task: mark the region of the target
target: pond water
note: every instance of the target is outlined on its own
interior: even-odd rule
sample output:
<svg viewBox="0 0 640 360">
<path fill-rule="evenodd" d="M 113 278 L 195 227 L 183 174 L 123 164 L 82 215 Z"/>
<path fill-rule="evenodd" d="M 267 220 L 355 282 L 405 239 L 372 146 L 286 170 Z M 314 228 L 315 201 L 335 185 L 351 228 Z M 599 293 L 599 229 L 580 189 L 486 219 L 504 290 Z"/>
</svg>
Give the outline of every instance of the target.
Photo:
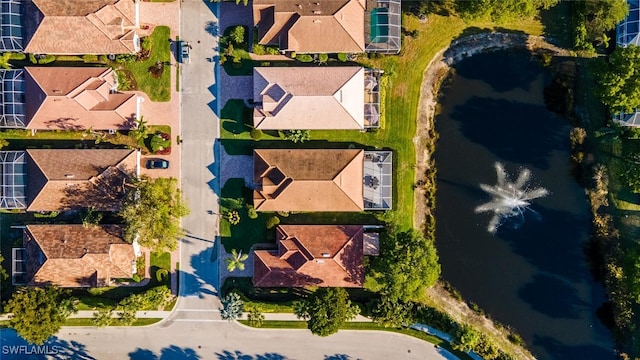
<svg viewBox="0 0 640 360">
<path fill-rule="evenodd" d="M 550 73 L 523 51 L 500 51 L 472 56 L 455 65 L 455 72 L 441 89 L 441 112 L 436 118 L 436 128 L 440 136 L 436 149 L 437 179 L 437 243 L 442 265 L 442 277 L 460 291 L 466 300 L 476 303 L 493 318 L 517 330 L 538 359 L 614 359 L 613 344 L 610 333 L 595 313 L 605 300 L 604 289 L 591 277 L 584 249 L 590 231 L 590 216 L 584 190 L 578 185 L 571 173 L 569 134 L 570 123 L 546 110 L 542 91 L 551 79 Z M 533 200 L 523 216 L 504 221 L 494 234 L 486 230 L 493 214 L 474 212 L 476 207 L 491 200 L 490 196 L 480 188 L 480 184 L 496 185 L 497 180 L 495 162 L 501 162 L 513 180 L 523 168 L 531 171 L 530 188 L 545 187 L 549 195 Z"/>
</svg>

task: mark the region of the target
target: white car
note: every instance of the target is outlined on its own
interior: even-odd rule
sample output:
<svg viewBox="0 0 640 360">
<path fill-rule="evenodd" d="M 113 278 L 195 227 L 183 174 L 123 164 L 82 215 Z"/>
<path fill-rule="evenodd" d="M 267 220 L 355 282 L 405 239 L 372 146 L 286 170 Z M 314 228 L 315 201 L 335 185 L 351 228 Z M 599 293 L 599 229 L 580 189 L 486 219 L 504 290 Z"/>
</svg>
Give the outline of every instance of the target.
<svg viewBox="0 0 640 360">
<path fill-rule="evenodd" d="M 180 57 L 181 63 L 190 63 L 190 56 L 189 51 L 190 53 L 190 46 L 187 42 L 183 41 L 181 41 L 180 46 Z"/>
</svg>

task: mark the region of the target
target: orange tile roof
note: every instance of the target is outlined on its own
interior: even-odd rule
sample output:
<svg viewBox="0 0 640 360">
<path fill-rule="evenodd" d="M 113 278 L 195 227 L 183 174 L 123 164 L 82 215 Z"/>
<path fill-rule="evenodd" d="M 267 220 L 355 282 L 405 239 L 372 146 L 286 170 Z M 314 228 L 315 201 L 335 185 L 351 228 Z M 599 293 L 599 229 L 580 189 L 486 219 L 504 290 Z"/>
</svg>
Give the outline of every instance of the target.
<svg viewBox="0 0 640 360">
<path fill-rule="evenodd" d="M 301 53 L 364 52 L 364 20 L 366 4 L 364 0 L 333 0 L 311 1 L 285 0 L 253 0 L 254 23 L 258 28 L 259 44 L 278 45 L 281 50 L 295 51 Z"/>
<path fill-rule="evenodd" d="M 115 211 L 120 208 L 125 184 L 129 179 L 137 176 L 138 171 L 138 154 L 137 150 L 119 149 L 92 149 L 88 150 L 46 149 L 27 149 L 27 211 L 55 211 L 84 208 L 92 208 L 103 211 Z"/>
<path fill-rule="evenodd" d="M 255 209 L 259 211 L 360 211 L 364 210 L 363 189 L 363 150 L 313 149 L 261 149 L 254 151 L 254 181 L 258 186 L 253 195 Z"/>
<path fill-rule="evenodd" d="M 253 282 L 255 287 L 301 287 L 310 286 L 333 287 L 362 287 L 364 281 L 363 252 L 363 227 L 355 225 L 281 225 L 276 228 L 278 250 L 255 250 L 254 255 L 254 273 Z"/>
<path fill-rule="evenodd" d="M 116 85 L 115 72 L 112 68 L 78 67 L 25 67 L 25 100 L 27 129 L 54 130 L 81 130 L 91 128 L 98 130 L 106 130 L 111 129 L 126 130 L 131 128 L 137 116 L 138 109 L 137 96 L 133 93 L 112 92 Z"/>
<path fill-rule="evenodd" d="M 136 8 L 134 1 L 129 0 L 31 0 L 26 2 L 26 13 L 30 15 L 25 17 L 25 52 L 39 54 L 118 54 L 135 52 Z"/>
<path fill-rule="evenodd" d="M 254 93 L 253 97 L 255 105 L 254 112 L 254 127 L 265 130 L 280 129 L 364 129 L 364 102 L 365 98 L 364 83 L 364 68 L 360 67 L 260 67 L 254 69 Z"/>
<path fill-rule="evenodd" d="M 24 231 L 23 240 L 24 246 L 27 250 L 27 271 L 28 285 L 36 286 L 51 284 L 63 287 L 89 287 L 108 286 L 113 278 L 130 278 L 132 274 L 132 264 L 135 260 L 135 256 L 133 246 L 122 239 L 122 230 L 120 226 L 114 225 L 106 225 L 85 227 L 81 225 L 27 225 Z"/>
</svg>

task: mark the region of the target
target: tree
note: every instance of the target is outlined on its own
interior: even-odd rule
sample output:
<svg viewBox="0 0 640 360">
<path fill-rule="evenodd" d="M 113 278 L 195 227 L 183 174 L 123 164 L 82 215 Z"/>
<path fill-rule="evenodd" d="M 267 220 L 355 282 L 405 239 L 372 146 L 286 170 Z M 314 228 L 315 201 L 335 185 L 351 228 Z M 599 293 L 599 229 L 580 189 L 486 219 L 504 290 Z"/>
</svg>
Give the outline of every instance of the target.
<svg viewBox="0 0 640 360">
<path fill-rule="evenodd" d="M 265 317 L 256 306 L 250 308 L 248 312 L 247 317 L 248 320 L 250 325 L 256 327 L 261 327 L 265 319 Z"/>
<path fill-rule="evenodd" d="M 459 326 L 454 336 L 455 340 L 452 345 L 453 349 L 465 352 L 472 351 L 480 343 L 481 339 L 481 334 L 471 326 L 466 324 L 464 324 Z"/>
<path fill-rule="evenodd" d="M 242 254 L 242 253 L 241 249 L 239 252 L 234 249 L 232 249 L 231 253 L 231 257 L 227 258 L 226 261 L 227 265 L 227 269 L 230 273 L 231 272 L 235 271 L 236 268 L 242 271 L 246 268 L 245 267 L 244 261 L 248 259 L 248 254 Z"/>
<path fill-rule="evenodd" d="M 134 125 L 134 129 L 130 131 L 130 135 L 138 142 L 146 137 L 149 129 L 147 120 L 145 121 L 143 116 L 140 117 L 135 119 Z"/>
<path fill-rule="evenodd" d="M 627 16 L 629 11 L 627 0 L 586 0 L 577 2 L 577 11 L 579 18 L 584 19 L 589 39 L 594 40 L 602 34 L 614 28 L 622 20 Z"/>
<path fill-rule="evenodd" d="M 50 337 L 59 331 L 61 326 L 69 316 L 76 311 L 75 307 L 72 300 L 69 296 L 69 290 L 64 290 L 53 286 L 44 288 L 28 287 L 19 288 L 5 306 L 5 312 L 13 313 L 9 320 L 9 326 L 15 329 L 19 335 L 30 343 L 41 345 Z"/>
<path fill-rule="evenodd" d="M 8 278 L 8 275 L 5 269 L 1 265 L 1 263 L 5 260 L 0 252 L 0 280 L 3 280 Z"/>
<path fill-rule="evenodd" d="M 596 76 L 599 80 L 599 85 L 596 90 L 602 102 L 609 107 L 612 112 L 631 112 L 640 106 L 640 69 L 640 47 L 633 45 L 626 47 L 617 47 L 615 51 L 610 55 L 608 63 L 601 63 L 596 69 Z"/>
<path fill-rule="evenodd" d="M 0 149 L 1 149 L 9 145 L 9 144 L 8 140 L 4 139 L 0 139 Z"/>
<path fill-rule="evenodd" d="M 240 26 L 235 26 L 232 30 L 230 34 L 230 37 L 233 42 L 237 44 L 242 44 L 245 40 L 245 30 L 244 26 L 238 25 Z"/>
<path fill-rule="evenodd" d="M 101 308 L 96 312 L 93 315 L 93 316 L 92 322 L 95 326 L 100 327 L 110 326 L 113 321 L 112 314 L 113 314 L 113 310 L 112 308 L 108 308 L 104 307 L 106 308 Z"/>
<path fill-rule="evenodd" d="M 289 140 L 295 143 L 302 143 L 310 139 L 310 131 L 308 130 L 285 130 L 284 132 L 283 130 L 284 138 L 285 140 Z"/>
<path fill-rule="evenodd" d="M 82 217 L 82 224 L 84 228 L 88 227 L 92 225 L 94 226 L 99 224 L 102 219 L 103 215 L 101 212 L 98 212 L 92 207 L 86 209 Z"/>
<path fill-rule="evenodd" d="M 125 225 L 124 236 L 125 240 L 132 244 L 136 238 L 140 245 L 158 252 L 175 249 L 177 245 L 177 239 L 184 233 L 180 226 L 180 218 L 190 213 L 177 185 L 177 180 L 173 178 L 163 178 L 151 179 L 145 176 L 139 181 L 135 182 L 128 190 L 121 210 L 119 214 L 123 219 Z"/>
<path fill-rule="evenodd" d="M 386 296 L 381 296 L 383 297 L 373 302 L 372 317 L 374 321 L 386 327 L 399 327 L 405 324 L 413 323 L 413 314 L 414 304 L 410 302 L 404 302 L 400 300 L 391 298 Z"/>
<path fill-rule="evenodd" d="M 476 0 L 472 1 L 460 1 L 456 3 L 456 11 L 460 14 L 462 18 L 468 21 L 473 20 L 490 20 L 498 23 L 502 23 L 519 19 L 530 18 L 538 14 L 539 9 L 548 9 L 557 4 L 558 0 Z"/>
<path fill-rule="evenodd" d="M 399 231 L 392 229 L 381 236 L 380 246 L 381 254 L 372 264 L 370 274 L 380 286 L 377 290 L 394 301 L 398 299 L 406 302 L 409 301 L 422 299 L 427 288 L 435 284 L 440 274 L 440 267 L 436 250 L 432 240 L 427 239 L 420 233 L 412 229 L 407 231 Z"/>
<path fill-rule="evenodd" d="M 222 307 L 220 311 L 222 319 L 230 321 L 236 320 L 242 315 L 244 303 L 243 302 L 238 294 L 234 292 L 228 293 L 228 295 L 221 299 Z"/>
<path fill-rule="evenodd" d="M 345 321 L 352 320 L 359 314 L 360 310 L 358 306 L 351 304 L 348 293 L 342 288 L 321 288 L 314 292 L 305 302 L 300 302 L 294 307 L 294 311 L 297 317 L 307 320 L 307 326 L 312 333 L 321 336 L 327 336 L 336 333 L 340 327 Z"/>
</svg>

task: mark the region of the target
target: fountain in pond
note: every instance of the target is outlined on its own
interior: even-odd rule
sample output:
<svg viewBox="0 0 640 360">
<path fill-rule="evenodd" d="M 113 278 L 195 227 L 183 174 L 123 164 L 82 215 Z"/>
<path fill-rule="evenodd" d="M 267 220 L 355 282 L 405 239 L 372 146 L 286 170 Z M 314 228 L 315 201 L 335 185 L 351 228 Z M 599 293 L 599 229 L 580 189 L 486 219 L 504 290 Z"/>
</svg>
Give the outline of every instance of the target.
<svg viewBox="0 0 640 360">
<path fill-rule="evenodd" d="M 502 164 L 498 162 L 495 165 L 497 176 L 497 185 L 491 186 L 484 184 L 480 184 L 480 188 L 492 196 L 492 200 L 475 208 L 475 213 L 489 212 L 493 212 L 493 216 L 490 221 L 487 228 L 489 232 L 495 233 L 502 223 L 507 219 L 516 217 L 523 220 L 524 211 L 528 209 L 531 200 L 548 195 L 548 190 L 543 188 L 528 189 L 527 183 L 530 179 L 531 174 L 528 169 L 523 169 L 520 173 L 515 181 L 511 181 Z"/>
</svg>

